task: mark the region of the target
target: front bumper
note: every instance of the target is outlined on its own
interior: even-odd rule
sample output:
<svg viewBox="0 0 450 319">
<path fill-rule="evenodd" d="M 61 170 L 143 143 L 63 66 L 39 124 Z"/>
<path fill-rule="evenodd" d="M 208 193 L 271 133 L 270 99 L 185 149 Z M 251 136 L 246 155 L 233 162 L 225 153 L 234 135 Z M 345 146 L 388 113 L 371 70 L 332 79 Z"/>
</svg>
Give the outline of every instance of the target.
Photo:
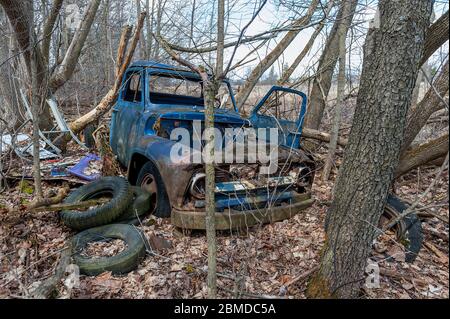
<svg viewBox="0 0 450 319">
<path fill-rule="evenodd" d="M 290 218 L 306 208 L 311 206 L 315 200 L 311 198 L 311 193 L 299 194 L 292 198 L 292 203 L 288 205 L 242 211 L 230 210 L 223 212 L 215 212 L 215 218 L 216 230 L 226 230 L 241 229 L 260 224 L 270 223 Z M 205 211 L 186 211 L 173 208 L 171 216 L 171 222 L 174 226 L 186 229 L 195 229 L 202 230 L 206 229 L 205 221 L 206 217 Z"/>
</svg>

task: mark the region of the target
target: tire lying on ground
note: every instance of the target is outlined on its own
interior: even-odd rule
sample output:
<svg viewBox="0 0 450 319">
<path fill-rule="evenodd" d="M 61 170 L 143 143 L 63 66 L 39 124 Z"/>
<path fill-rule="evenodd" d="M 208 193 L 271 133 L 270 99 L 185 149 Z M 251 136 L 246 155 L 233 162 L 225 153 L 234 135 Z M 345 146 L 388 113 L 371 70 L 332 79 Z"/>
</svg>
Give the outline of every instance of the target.
<svg viewBox="0 0 450 319">
<path fill-rule="evenodd" d="M 403 244 L 406 248 L 405 259 L 406 262 L 413 263 L 418 254 L 422 245 L 423 238 L 421 221 L 415 213 L 411 213 L 404 217 L 393 227 L 397 237 L 397 240 Z M 402 214 L 408 207 L 408 206 L 397 197 L 391 194 L 389 194 L 383 215 L 383 217 L 387 218 L 388 222 Z"/>
<path fill-rule="evenodd" d="M 64 202 L 73 204 L 89 200 L 106 196 L 111 197 L 109 201 L 96 207 L 84 211 L 70 210 L 62 211 L 60 215 L 63 222 L 69 227 L 76 230 L 81 230 L 102 225 L 108 224 L 117 219 L 130 205 L 133 195 L 131 188 L 127 180 L 121 177 L 104 177 L 81 187 L 70 193 Z"/>
<path fill-rule="evenodd" d="M 145 248 L 144 235 L 137 229 L 133 226 L 122 224 L 111 224 L 85 230 L 79 233 L 72 238 L 73 255 L 73 259 L 80 269 L 80 273 L 91 276 L 97 275 L 106 271 L 110 271 L 114 274 L 123 274 L 131 271 L 136 268 L 141 259 L 145 254 Z M 109 239 L 120 239 L 124 241 L 126 245 L 125 249 L 114 256 L 108 257 L 87 257 L 82 255 L 82 252 L 89 242 L 103 241 Z"/>
<path fill-rule="evenodd" d="M 141 188 L 137 186 L 130 186 L 133 194 L 133 198 L 132 202 L 126 210 L 120 216 L 117 221 L 119 223 L 126 223 L 131 224 L 138 225 L 140 220 L 146 216 L 147 214 L 151 213 L 154 208 L 154 204 L 151 200 L 151 194 L 145 191 Z"/>
</svg>

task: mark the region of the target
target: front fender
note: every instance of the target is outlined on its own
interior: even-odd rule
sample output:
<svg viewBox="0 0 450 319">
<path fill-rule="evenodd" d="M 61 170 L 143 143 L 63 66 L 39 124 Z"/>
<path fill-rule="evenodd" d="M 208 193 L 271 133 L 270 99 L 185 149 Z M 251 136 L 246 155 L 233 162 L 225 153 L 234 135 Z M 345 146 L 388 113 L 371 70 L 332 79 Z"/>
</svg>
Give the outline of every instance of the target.
<svg viewBox="0 0 450 319">
<path fill-rule="evenodd" d="M 177 207 L 181 207 L 183 203 L 183 199 L 192 175 L 193 168 L 193 164 L 189 163 L 177 163 L 172 161 L 170 155 L 171 149 L 176 142 L 154 135 L 142 137 L 132 151 L 132 155 L 128 166 L 128 175 L 134 174 L 136 177 L 139 172 L 133 170 L 140 170 L 143 164 L 137 166 L 133 165 L 133 159 L 137 156 L 142 156 L 153 162 L 158 169 L 164 183 L 171 205 Z"/>
</svg>

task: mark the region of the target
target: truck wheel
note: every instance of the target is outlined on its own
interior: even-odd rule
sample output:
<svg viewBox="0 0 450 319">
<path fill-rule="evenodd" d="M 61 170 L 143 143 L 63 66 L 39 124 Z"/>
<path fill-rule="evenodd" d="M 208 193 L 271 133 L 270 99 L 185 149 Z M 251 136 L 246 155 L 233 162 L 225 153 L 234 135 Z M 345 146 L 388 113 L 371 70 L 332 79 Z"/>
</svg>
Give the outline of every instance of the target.
<svg viewBox="0 0 450 319">
<path fill-rule="evenodd" d="M 421 221 L 415 213 L 411 213 L 399 221 L 394 227 L 397 239 L 399 242 L 403 243 L 406 249 L 405 258 L 405 262 L 413 263 L 418 254 L 422 245 L 423 238 Z M 404 210 L 406 210 L 408 206 L 397 197 L 391 194 L 389 194 L 385 209 L 382 217 L 386 218 L 388 222 L 402 214 Z"/>
<path fill-rule="evenodd" d="M 154 215 L 158 217 L 167 218 L 171 216 L 171 208 L 169 200 L 165 186 L 161 176 L 158 170 L 154 164 L 150 161 L 143 165 L 138 175 L 137 181 L 136 185 L 141 187 L 147 192 L 151 194 L 151 200 L 154 204 L 155 208 Z"/>
<path fill-rule="evenodd" d="M 147 215 L 148 213 L 152 213 L 154 209 L 154 202 L 152 202 L 151 194 L 147 192 L 140 187 L 136 186 L 131 186 L 133 194 L 133 200 L 129 207 L 122 214 L 117 221 L 119 223 L 127 223 L 131 220 L 139 222 L 137 218 L 141 219 Z"/>
<path fill-rule="evenodd" d="M 145 248 L 144 235 L 139 232 L 135 227 L 123 224 L 111 224 L 85 230 L 79 233 L 72 238 L 73 256 L 74 261 L 79 267 L 82 274 L 93 276 L 97 275 L 106 271 L 110 271 L 114 274 L 124 274 L 136 268 L 140 260 L 145 254 Z M 89 242 L 104 241 L 109 239 L 122 239 L 126 244 L 126 248 L 116 255 L 109 257 L 86 257 L 81 254 L 82 250 L 86 247 Z"/>
<path fill-rule="evenodd" d="M 63 222 L 69 227 L 76 230 L 81 230 L 110 223 L 121 215 L 130 205 L 132 198 L 132 192 L 127 180 L 121 177 L 104 177 L 81 187 L 70 193 L 64 202 L 73 204 L 101 197 L 104 196 L 112 198 L 106 203 L 85 211 L 67 210 L 61 212 L 60 216 Z"/>
</svg>

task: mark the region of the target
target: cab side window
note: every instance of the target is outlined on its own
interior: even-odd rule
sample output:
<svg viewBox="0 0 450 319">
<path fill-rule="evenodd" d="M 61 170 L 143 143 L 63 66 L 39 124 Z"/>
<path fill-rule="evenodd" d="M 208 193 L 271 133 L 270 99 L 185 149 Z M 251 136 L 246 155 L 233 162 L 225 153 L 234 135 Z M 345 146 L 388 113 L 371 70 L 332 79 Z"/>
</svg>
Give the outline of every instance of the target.
<svg viewBox="0 0 450 319">
<path fill-rule="evenodd" d="M 130 71 L 132 72 L 127 73 L 125 82 L 123 84 L 125 87 L 123 95 L 123 100 L 125 101 L 139 103 L 142 101 L 142 72 Z"/>
</svg>

